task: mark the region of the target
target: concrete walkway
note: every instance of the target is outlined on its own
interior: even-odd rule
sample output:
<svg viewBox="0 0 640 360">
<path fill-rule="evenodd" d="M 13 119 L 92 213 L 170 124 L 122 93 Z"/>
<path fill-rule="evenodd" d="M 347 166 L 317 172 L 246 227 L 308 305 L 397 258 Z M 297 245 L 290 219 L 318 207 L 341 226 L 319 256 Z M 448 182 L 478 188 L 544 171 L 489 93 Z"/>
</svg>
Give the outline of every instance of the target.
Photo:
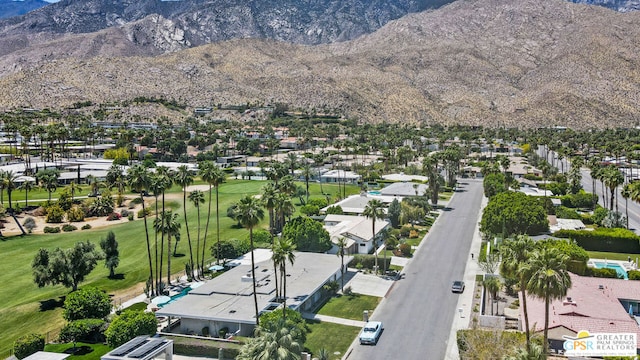
<svg viewBox="0 0 640 360">
<path fill-rule="evenodd" d="M 453 320 L 451 330 L 447 345 L 446 360 L 456 360 L 460 359 L 457 344 L 457 331 L 463 329 L 469 328 L 472 311 L 473 298 L 475 286 L 475 276 L 482 273 L 477 260 L 480 252 L 482 240 L 479 228 L 482 215 L 482 209 L 486 206 L 488 199 L 483 197 L 475 231 L 470 248 L 471 253 L 467 255 L 468 259 L 465 269 L 463 280 L 465 283 L 465 291 L 458 297 L 457 310 Z M 474 255 L 472 260 L 471 254 Z"/>
<path fill-rule="evenodd" d="M 306 312 L 302 312 L 302 317 L 306 319 L 339 324 L 357 327 L 363 327 L 366 323 L 363 321 L 354 320 L 341 318 L 330 316 L 322 315 Z"/>
</svg>

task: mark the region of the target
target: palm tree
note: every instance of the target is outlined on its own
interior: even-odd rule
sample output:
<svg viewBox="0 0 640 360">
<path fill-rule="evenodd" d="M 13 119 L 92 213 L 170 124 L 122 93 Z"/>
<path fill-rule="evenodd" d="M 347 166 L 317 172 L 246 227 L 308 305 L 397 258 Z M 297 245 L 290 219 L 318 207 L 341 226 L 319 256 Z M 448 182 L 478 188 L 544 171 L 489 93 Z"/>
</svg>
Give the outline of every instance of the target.
<svg viewBox="0 0 640 360">
<path fill-rule="evenodd" d="M 610 166 L 605 172 L 603 177 L 605 185 L 609 188 L 610 194 L 610 211 L 614 210 L 613 209 L 614 199 L 615 197 L 616 212 L 618 211 L 617 194 L 616 190 L 618 186 L 624 182 L 624 175 L 614 166 Z"/>
<path fill-rule="evenodd" d="M 493 302 L 497 303 L 497 295 L 502 285 L 501 281 L 500 280 L 497 276 L 490 276 L 485 278 L 486 279 L 482 282 L 486 290 L 490 293 L 492 301 L 491 306 L 491 314 L 494 315 L 493 306 Z"/>
<path fill-rule="evenodd" d="M 309 191 L 309 182 L 312 176 L 312 169 L 310 163 L 306 162 L 305 162 L 302 168 L 302 173 L 304 177 L 305 181 L 306 191 L 306 201 L 308 204 L 310 192 Z"/>
<path fill-rule="evenodd" d="M 276 208 L 277 200 L 277 196 L 278 192 L 273 182 L 269 182 L 263 187 L 262 192 L 262 201 L 264 205 L 268 212 L 269 220 L 269 230 L 272 235 L 276 229 L 275 222 L 275 216 L 274 209 Z"/>
<path fill-rule="evenodd" d="M 205 201 L 203 192 L 199 190 L 193 190 L 189 195 L 189 200 L 193 203 L 196 208 L 197 212 L 197 234 L 196 257 L 196 261 L 195 266 L 200 267 L 198 272 L 201 276 L 203 273 L 203 267 L 200 262 L 199 258 L 200 240 L 200 205 L 204 203 Z"/>
<path fill-rule="evenodd" d="M 283 192 L 276 193 L 275 204 L 276 224 L 275 222 L 276 233 L 280 232 L 285 224 L 286 218 L 290 217 L 295 211 L 295 207 L 290 196 Z"/>
<path fill-rule="evenodd" d="M 25 191 L 25 207 L 28 207 L 28 192 L 34 189 L 35 185 L 33 181 L 27 180 L 25 180 L 18 188 Z"/>
<path fill-rule="evenodd" d="M 4 175 L 2 180 L 4 187 L 7 191 L 8 198 L 9 204 L 9 209 L 10 213 L 13 213 L 12 202 L 12 191 L 16 189 L 16 184 L 15 179 L 16 181 L 17 176 L 13 171 L 9 170 L 4 172 Z"/>
<path fill-rule="evenodd" d="M 383 205 L 381 201 L 377 199 L 373 199 L 368 202 L 364 209 L 363 215 L 368 218 L 372 220 L 372 239 L 374 246 L 374 250 L 375 270 L 378 275 L 378 266 L 377 243 L 376 232 L 375 227 L 375 223 L 378 219 L 382 220 L 385 216 L 385 213 Z"/>
<path fill-rule="evenodd" d="M 341 259 L 341 292 L 345 291 L 344 290 L 344 257 L 346 254 L 347 242 L 346 238 L 341 236 L 338 240 L 336 244 L 338 248 L 338 251 L 336 255 L 340 257 Z"/>
<path fill-rule="evenodd" d="M 190 266 L 191 276 L 193 279 L 193 267 L 194 269 L 193 253 L 187 216 L 186 208 L 187 204 L 186 199 L 187 187 L 193 183 L 194 177 L 189 169 L 186 165 L 182 165 L 177 168 L 177 172 L 176 183 L 182 187 L 183 193 L 183 212 L 184 220 L 188 242 L 190 257 Z"/>
<path fill-rule="evenodd" d="M 218 194 L 219 187 L 225 180 L 225 174 L 223 170 L 210 161 L 206 161 L 198 165 L 202 179 L 209 184 L 209 197 L 207 219 L 203 241 L 202 256 L 202 262 L 201 267 L 204 268 L 204 253 L 206 246 L 206 241 L 208 232 L 211 209 L 211 192 L 213 186 L 215 188 L 216 196 L 216 214 L 217 236 L 217 241 L 218 255 L 220 252 L 220 237 L 219 214 L 219 207 Z M 217 256 L 217 264 L 219 264 L 219 256 Z"/>
<path fill-rule="evenodd" d="M 295 256 L 294 251 L 296 246 L 292 240 L 288 238 L 281 237 L 274 241 L 273 250 L 273 254 L 274 262 L 279 266 L 282 279 L 281 283 L 283 295 L 283 318 L 287 317 L 286 316 L 286 301 L 287 297 L 286 292 L 286 263 L 289 262 L 293 266 L 295 260 Z"/>
<path fill-rule="evenodd" d="M 630 183 L 626 183 L 621 192 L 622 197 L 625 199 L 625 203 L 626 223 L 626 227 L 628 230 L 629 226 L 629 222 L 628 205 L 628 200 L 631 196 L 632 192 L 632 188 Z"/>
<path fill-rule="evenodd" d="M 437 206 L 438 199 L 438 195 L 440 183 L 440 175 L 438 172 L 438 162 L 436 157 L 432 156 L 427 156 L 423 161 L 423 172 L 428 178 L 428 190 L 430 198 L 432 205 Z"/>
<path fill-rule="evenodd" d="M 531 349 L 529 323 L 527 309 L 527 305 L 526 288 L 530 273 L 528 267 L 531 254 L 535 249 L 535 242 L 529 236 L 523 235 L 518 235 L 514 240 L 505 240 L 500 247 L 500 251 L 502 260 L 500 266 L 500 272 L 503 277 L 519 280 L 519 291 L 521 292 L 524 317 L 527 349 Z"/>
<path fill-rule="evenodd" d="M 80 186 L 78 185 L 73 181 L 71 181 L 71 182 L 66 188 L 68 189 L 72 199 L 72 203 L 74 203 L 74 197 L 76 192 L 80 190 Z"/>
<path fill-rule="evenodd" d="M 549 307 L 551 300 L 557 299 L 561 299 L 567 294 L 567 290 L 571 287 L 571 279 L 565 265 L 569 257 L 556 248 L 544 249 L 533 252 L 529 263 L 530 269 L 530 277 L 526 287 L 532 295 L 545 301 L 545 320 L 543 341 L 544 353 L 548 352 Z"/>
<path fill-rule="evenodd" d="M 281 319 L 269 328 L 258 327 L 256 330 L 256 336 L 241 348 L 239 355 L 237 357 L 238 360 L 300 360 L 303 349 L 303 345 L 300 341 L 299 329 L 286 323 L 285 319 Z"/>
<path fill-rule="evenodd" d="M 174 213 L 170 210 L 161 212 L 159 217 L 154 220 L 154 228 L 156 232 L 160 232 L 162 235 L 162 237 L 167 236 L 167 285 L 171 285 L 171 238 L 172 236 L 176 238 L 176 244 L 180 237 L 180 229 L 181 225 L 178 220 L 178 214 Z M 175 247 L 174 249 L 174 256 L 175 254 Z"/>
<path fill-rule="evenodd" d="M 259 325 L 259 315 L 256 289 L 255 266 L 254 251 L 253 232 L 253 228 L 258 225 L 260 221 L 264 218 L 264 211 L 259 201 L 252 197 L 247 195 L 239 201 L 236 211 L 236 218 L 243 226 L 249 230 L 249 236 L 250 238 L 252 273 L 253 291 L 256 321 L 256 325 Z"/>
<path fill-rule="evenodd" d="M 158 166 L 155 173 L 154 190 L 154 196 L 156 189 L 162 196 L 162 210 L 161 214 L 165 214 L 165 193 L 167 189 L 170 189 L 173 184 L 173 173 L 167 166 Z M 158 284 L 161 285 L 164 254 L 164 241 L 165 233 L 161 231 L 161 239 L 158 272 Z M 164 227 L 164 221 L 166 221 L 166 217 L 161 218 L 161 226 Z M 170 254 L 170 243 L 167 248 L 168 254 Z M 156 215 L 156 221 L 158 216 Z M 157 206 L 157 199 L 156 204 Z"/>
<path fill-rule="evenodd" d="M 149 238 L 147 222 L 147 217 L 144 199 L 144 193 L 149 186 L 150 180 L 148 169 L 140 164 L 134 166 L 129 168 L 128 173 L 129 184 L 132 189 L 133 190 L 139 193 L 142 206 L 145 232 L 149 266 L 149 278 L 151 282 L 151 293 L 155 295 L 153 280 L 153 266 L 151 256 L 150 242 Z"/>
</svg>

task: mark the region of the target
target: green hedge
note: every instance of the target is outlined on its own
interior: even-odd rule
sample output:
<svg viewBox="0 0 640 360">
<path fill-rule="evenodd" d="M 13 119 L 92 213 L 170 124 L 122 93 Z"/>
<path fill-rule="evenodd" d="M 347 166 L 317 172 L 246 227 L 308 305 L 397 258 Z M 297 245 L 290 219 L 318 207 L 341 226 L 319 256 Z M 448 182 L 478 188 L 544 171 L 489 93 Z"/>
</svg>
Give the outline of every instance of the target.
<svg viewBox="0 0 640 360">
<path fill-rule="evenodd" d="M 607 268 L 588 268 L 587 273 L 586 275 L 595 277 L 600 278 L 618 278 L 618 275 L 616 270 L 615 269 Z"/>
<path fill-rule="evenodd" d="M 375 264 L 375 259 L 374 255 L 370 255 L 356 254 L 353 259 L 349 266 L 350 267 L 357 267 L 358 264 L 362 264 L 362 269 L 370 269 L 372 270 Z M 384 257 L 378 257 L 378 265 L 380 269 L 384 268 L 389 269 L 391 261 L 391 257 L 389 255 L 386 259 L 386 267 L 384 267 Z"/>
<path fill-rule="evenodd" d="M 223 359 L 234 359 L 238 356 L 240 345 L 233 343 L 219 342 L 207 340 L 172 337 L 174 341 L 173 349 L 175 354 L 186 356 L 192 356 L 209 357 L 213 356 L 217 358 L 221 347 L 223 350 Z"/>
<path fill-rule="evenodd" d="M 575 240 L 579 246 L 588 251 L 595 251 L 640 254 L 640 237 L 630 230 L 615 228 L 617 229 L 599 228 L 593 231 L 581 230 L 561 230 L 554 233 L 554 237 L 567 238 Z"/>
<path fill-rule="evenodd" d="M 627 271 L 627 272 L 629 280 L 640 280 L 640 271 L 636 270 L 631 270 Z"/>
</svg>

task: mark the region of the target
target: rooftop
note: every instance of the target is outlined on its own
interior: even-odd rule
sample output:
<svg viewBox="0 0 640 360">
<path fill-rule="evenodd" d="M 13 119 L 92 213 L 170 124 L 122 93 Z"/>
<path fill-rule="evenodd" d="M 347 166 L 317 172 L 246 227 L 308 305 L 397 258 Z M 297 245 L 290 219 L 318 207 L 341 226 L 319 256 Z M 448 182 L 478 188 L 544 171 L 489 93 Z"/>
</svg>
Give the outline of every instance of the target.
<svg viewBox="0 0 640 360">
<path fill-rule="evenodd" d="M 157 311 L 157 315 L 224 321 L 231 321 L 255 324 L 252 278 L 251 277 L 250 252 L 242 258 L 238 260 L 239 265 L 199 287 L 190 291 L 187 295 Z M 324 285 L 328 279 L 340 270 L 341 259 L 335 255 L 300 252 L 296 252 L 294 265 L 287 264 L 287 305 L 295 309 L 311 295 Z M 262 249 L 255 254 L 258 308 L 264 310 L 275 298 L 275 283 L 270 250 Z"/>
<path fill-rule="evenodd" d="M 380 194 L 388 196 L 413 196 L 424 195 L 428 189 L 428 185 L 410 182 L 397 182 L 389 185 L 380 190 Z"/>
<path fill-rule="evenodd" d="M 364 241 L 370 241 L 372 238 L 372 222 L 369 218 L 362 216 L 328 214 L 324 220 L 324 226 L 331 236 L 331 240 L 335 243 L 340 236 L 344 236 L 348 238 L 347 247 L 353 245 L 353 236 L 357 237 Z M 377 220 L 375 224 L 376 232 L 378 234 L 390 223 L 384 220 Z"/>
<path fill-rule="evenodd" d="M 401 197 L 387 196 L 377 195 L 373 195 L 365 193 L 362 193 L 358 195 L 353 195 L 346 198 L 337 203 L 330 205 L 320 210 L 322 211 L 326 211 L 328 207 L 335 206 L 340 206 L 345 213 L 351 213 L 362 214 L 365 208 L 369 201 L 375 199 L 379 200 L 385 204 L 390 204 L 396 197 L 400 202 L 402 199 Z M 386 209 L 383 210 L 386 212 Z"/>
</svg>

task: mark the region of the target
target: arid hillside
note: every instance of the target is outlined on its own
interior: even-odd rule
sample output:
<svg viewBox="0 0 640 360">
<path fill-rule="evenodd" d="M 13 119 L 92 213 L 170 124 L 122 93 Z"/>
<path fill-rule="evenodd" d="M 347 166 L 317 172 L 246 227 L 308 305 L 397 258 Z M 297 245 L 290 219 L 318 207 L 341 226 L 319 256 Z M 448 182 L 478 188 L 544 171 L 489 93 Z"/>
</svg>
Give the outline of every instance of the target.
<svg viewBox="0 0 640 360">
<path fill-rule="evenodd" d="M 332 109 L 365 122 L 396 121 L 449 124 L 453 123 L 524 127 L 558 125 L 576 127 L 635 126 L 640 118 L 640 12 L 620 13 L 599 7 L 575 4 L 562 0 L 459 0 L 437 10 L 412 14 L 390 23 L 373 33 L 350 41 L 325 45 L 307 46 L 255 39 L 232 40 L 156 56 L 120 56 L 119 51 L 130 46 L 128 54 L 136 48 L 127 42 L 124 27 L 109 28 L 96 33 L 68 35 L 37 47 L 24 49 L 0 58 L 0 108 L 31 107 L 64 107 L 79 101 L 105 102 L 143 96 L 174 98 L 193 106 L 255 102 L 284 102 L 299 108 Z"/>
</svg>

